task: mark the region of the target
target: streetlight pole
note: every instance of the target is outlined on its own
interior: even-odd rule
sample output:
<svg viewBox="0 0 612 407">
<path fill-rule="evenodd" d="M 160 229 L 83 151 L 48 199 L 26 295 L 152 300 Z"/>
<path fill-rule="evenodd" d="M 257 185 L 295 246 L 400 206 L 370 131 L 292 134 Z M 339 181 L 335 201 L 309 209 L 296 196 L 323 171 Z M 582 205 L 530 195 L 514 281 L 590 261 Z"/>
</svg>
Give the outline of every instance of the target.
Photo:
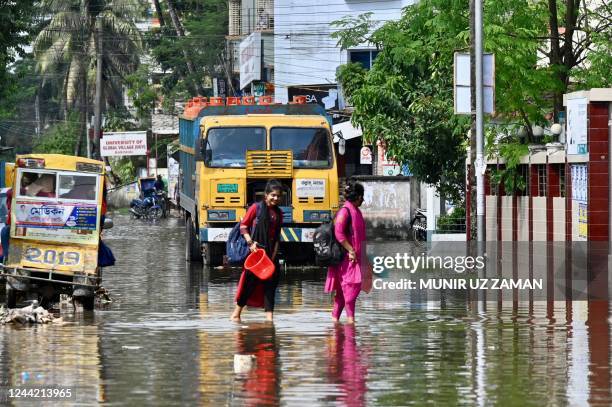
<svg viewBox="0 0 612 407">
<path fill-rule="evenodd" d="M 486 166 L 484 159 L 484 137 L 483 114 L 483 22 L 482 14 L 483 10 L 482 0 L 475 0 L 475 70 L 476 112 L 476 160 L 475 164 L 476 180 L 476 216 L 477 239 L 479 250 L 479 254 L 482 253 L 482 242 L 486 240 L 485 231 L 485 207 L 484 184 L 484 173 Z"/>
</svg>

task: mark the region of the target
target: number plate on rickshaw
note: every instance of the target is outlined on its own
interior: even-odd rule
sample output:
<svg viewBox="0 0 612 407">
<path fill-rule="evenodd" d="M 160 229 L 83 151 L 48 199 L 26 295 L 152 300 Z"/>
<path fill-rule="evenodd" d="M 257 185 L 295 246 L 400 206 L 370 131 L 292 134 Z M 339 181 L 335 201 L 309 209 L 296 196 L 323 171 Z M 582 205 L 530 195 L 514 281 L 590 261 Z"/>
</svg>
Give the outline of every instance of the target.
<svg viewBox="0 0 612 407">
<path fill-rule="evenodd" d="M 35 247 L 28 247 L 24 253 L 23 258 L 25 261 L 53 266 L 59 265 L 60 266 L 76 266 L 80 264 L 82 256 L 80 252 L 76 251 L 69 251 L 50 249 L 43 249 Z"/>
<path fill-rule="evenodd" d="M 47 245 L 33 245 L 25 243 L 19 261 L 23 267 L 29 267 L 43 269 L 50 269 L 68 271 L 83 271 L 87 268 L 91 268 L 95 270 L 97 264 L 94 259 L 98 256 L 93 255 L 96 250 L 92 248 L 92 254 L 86 255 L 90 252 L 82 249 L 82 248 L 62 247 Z M 85 267 L 89 262 L 91 267 Z"/>
</svg>

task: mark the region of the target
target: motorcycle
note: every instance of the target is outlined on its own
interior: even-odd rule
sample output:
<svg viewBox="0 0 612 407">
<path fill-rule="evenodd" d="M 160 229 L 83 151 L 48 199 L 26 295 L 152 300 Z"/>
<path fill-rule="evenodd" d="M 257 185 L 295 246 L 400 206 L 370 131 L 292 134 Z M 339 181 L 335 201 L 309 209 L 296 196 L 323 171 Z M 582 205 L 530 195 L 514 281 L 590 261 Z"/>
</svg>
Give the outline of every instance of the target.
<svg viewBox="0 0 612 407">
<path fill-rule="evenodd" d="M 137 219 L 146 219 L 157 220 L 161 218 L 163 213 L 163 210 L 158 198 L 157 200 L 154 194 L 153 196 L 149 196 L 142 199 L 134 199 L 130 204 L 130 211 L 133 217 Z"/>
<path fill-rule="evenodd" d="M 423 209 L 417 208 L 413 217 L 411 221 L 411 231 L 412 237 L 415 243 L 420 246 L 424 244 L 427 240 L 427 211 Z"/>
</svg>

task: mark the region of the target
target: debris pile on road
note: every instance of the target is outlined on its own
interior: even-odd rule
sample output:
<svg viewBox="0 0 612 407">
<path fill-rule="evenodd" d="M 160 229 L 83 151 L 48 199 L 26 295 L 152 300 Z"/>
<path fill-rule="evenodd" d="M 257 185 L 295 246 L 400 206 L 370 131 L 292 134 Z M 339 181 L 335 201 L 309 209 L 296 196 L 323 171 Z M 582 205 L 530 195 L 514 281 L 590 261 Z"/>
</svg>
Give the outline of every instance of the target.
<svg viewBox="0 0 612 407">
<path fill-rule="evenodd" d="M 100 304 L 107 304 L 112 302 L 113 301 L 108 290 L 103 287 L 99 287 L 96 291 L 95 294 Z"/>
<path fill-rule="evenodd" d="M 33 323 L 45 324 L 51 322 L 57 319 L 44 308 L 38 305 L 38 301 L 33 301 L 32 304 L 23 308 L 5 309 L 3 305 L 0 309 L 0 323 L 4 324 L 9 323 L 22 323 L 20 324 Z"/>
</svg>

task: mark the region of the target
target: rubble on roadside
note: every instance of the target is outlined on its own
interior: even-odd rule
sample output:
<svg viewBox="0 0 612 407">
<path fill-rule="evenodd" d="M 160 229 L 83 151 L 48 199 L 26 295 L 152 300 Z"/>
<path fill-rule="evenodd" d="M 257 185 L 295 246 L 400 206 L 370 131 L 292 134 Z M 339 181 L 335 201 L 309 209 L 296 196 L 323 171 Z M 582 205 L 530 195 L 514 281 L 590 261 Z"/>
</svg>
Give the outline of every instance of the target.
<svg viewBox="0 0 612 407">
<path fill-rule="evenodd" d="M 11 323 L 15 323 L 26 324 L 30 323 L 37 324 L 46 324 L 52 322 L 59 322 L 62 318 L 56 318 L 44 308 L 38 305 L 38 301 L 33 301 L 31 305 L 21 308 L 7 309 L 2 306 L 0 308 L 0 323 L 4 324 Z"/>
</svg>

